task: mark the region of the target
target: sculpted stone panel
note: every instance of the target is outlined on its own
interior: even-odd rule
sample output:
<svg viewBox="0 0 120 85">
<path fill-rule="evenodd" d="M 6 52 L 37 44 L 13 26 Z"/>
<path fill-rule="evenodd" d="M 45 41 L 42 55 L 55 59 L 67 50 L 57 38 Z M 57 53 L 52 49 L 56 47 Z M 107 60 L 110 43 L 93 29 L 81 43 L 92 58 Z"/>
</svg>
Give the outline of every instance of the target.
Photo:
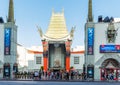
<svg viewBox="0 0 120 85">
<path fill-rule="evenodd" d="M 120 56 L 116 54 L 104 54 L 96 63 L 95 61 L 95 65 L 101 66 L 104 61 L 108 59 L 114 59 L 120 63 L 120 61 L 117 60 L 120 60 Z"/>
</svg>

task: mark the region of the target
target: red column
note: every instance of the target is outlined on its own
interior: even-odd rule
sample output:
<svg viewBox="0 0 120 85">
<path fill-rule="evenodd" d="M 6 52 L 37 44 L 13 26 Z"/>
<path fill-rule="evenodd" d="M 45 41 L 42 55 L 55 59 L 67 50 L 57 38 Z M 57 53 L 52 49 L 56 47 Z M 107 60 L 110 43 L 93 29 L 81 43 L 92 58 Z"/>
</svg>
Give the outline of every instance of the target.
<svg viewBox="0 0 120 85">
<path fill-rule="evenodd" d="M 46 57 L 44 57 L 44 71 L 46 72 L 48 68 L 48 58 Z"/>
<path fill-rule="evenodd" d="M 43 47 L 43 63 L 44 71 L 46 72 L 48 69 L 48 42 L 44 41 L 42 41 Z"/>
<path fill-rule="evenodd" d="M 66 57 L 66 71 L 69 71 L 70 69 L 70 57 Z"/>
<path fill-rule="evenodd" d="M 70 48 L 71 42 L 70 41 L 66 41 L 65 43 L 66 47 L 66 71 L 70 71 Z"/>
</svg>

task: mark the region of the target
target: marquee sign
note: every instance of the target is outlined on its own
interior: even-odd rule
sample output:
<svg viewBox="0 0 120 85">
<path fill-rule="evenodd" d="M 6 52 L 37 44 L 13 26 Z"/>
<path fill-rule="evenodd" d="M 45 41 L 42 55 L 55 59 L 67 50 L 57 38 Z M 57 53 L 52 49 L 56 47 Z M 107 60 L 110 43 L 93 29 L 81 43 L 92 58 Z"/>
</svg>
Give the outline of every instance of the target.
<svg viewBox="0 0 120 85">
<path fill-rule="evenodd" d="M 5 28 L 4 35 L 4 54 L 6 55 L 10 55 L 10 51 L 11 41 L 11 28 Z"/>
<path fill-rule="evenodd" d="M 88 45 L 87 54 L 89 55 L 93 55 L 94 53 L 94 28 L 88 28 Z"/>
<path fill-rule="evenodd" d="M 120 45 L 100 45 L 100 53 L 120 53 Z"/>
</svg>

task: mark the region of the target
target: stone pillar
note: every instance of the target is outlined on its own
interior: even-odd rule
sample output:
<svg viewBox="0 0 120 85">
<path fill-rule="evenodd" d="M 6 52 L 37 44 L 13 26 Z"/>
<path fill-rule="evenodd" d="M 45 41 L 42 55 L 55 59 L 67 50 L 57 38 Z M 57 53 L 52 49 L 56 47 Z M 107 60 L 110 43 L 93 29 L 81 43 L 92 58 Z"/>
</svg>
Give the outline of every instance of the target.
<svg viewBox="0 0 120 85">
<path fill-rule="evenodd" d="M 44 63 L 43 61 L 44 65 L 43 63 L 44 67 L 43 65 L 45 73 L 48 69 L 48 42 L 44 41 L 42 41 L 43 47 L 43 59 Z"/>
<path fill-rule="evenodd" d="M 70 41 L 66 41 L 65 43 L 66 47 L 66 71 L 70 71 L 70 46 L 71 42 Z"/>
<path fill-rule="evenodd" d="M 14 79 L 13 70 L 13 63 L 11 63 L 10 66 L 10 79 Z"/>
<path fill-rule="evenodd" d="M 48 68 L 48 58 L 46 57 L 44 57 L 43 61 L 44 59 L 44 71 L 46 72 Z"/>
<path fill-rule="evenodd" d="M 69 71 L 70 69 L 70 57 L 67 56 L 66 59 L 66 71 Z"/>
<path fill-rule="evenodd" d="M 95 69 L 94 76 L 95 81 L 96 80 L 100 80 L 101 74 L 100 76 L 101 71 L 100 73 L 100 68 L 99 67 L 95 67 L 94 71 Z"/>
</svg>

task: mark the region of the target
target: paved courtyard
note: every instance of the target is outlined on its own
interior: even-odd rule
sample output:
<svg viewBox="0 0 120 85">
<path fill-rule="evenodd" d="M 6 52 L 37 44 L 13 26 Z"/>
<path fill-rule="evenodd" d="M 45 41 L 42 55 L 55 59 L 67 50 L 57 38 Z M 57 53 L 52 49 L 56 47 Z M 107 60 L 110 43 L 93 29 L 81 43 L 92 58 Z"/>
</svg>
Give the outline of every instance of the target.
<svg viewBox="0 0 120 85">
<path fill-rule="evenodd" d="M 54 82 L 50 81 L 52 82 L 46 81 L 0 81 L 0 85 L 120 85 L 120 82 Z"/>
</svg>

